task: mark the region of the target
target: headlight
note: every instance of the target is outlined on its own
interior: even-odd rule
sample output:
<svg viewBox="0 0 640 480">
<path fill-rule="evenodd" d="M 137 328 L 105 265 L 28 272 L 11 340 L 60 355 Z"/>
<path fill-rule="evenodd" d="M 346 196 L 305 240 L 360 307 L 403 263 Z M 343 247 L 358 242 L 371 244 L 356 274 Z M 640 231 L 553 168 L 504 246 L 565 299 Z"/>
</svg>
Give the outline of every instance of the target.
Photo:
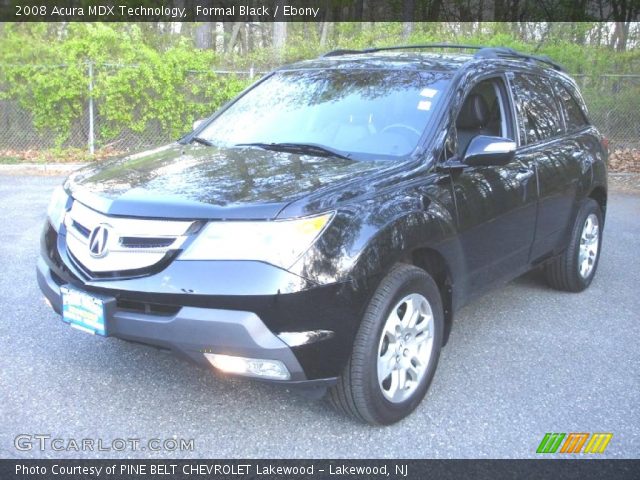
<svg viewBox="0 0 640 480">
<path fill-rule="evenodd" d="M 66 211 L 66 207 L 68 196 L 62 186 L 58 186 L 53 193 L 47 211 L 47 216 L 51 224 L 56 231 L 58 231 L 60 226 L 63 222 Z"/>
<path fill-rule="evenodd" d="M 261 261 L 285 268 L 291 267 L 296 260 L 311 246 L 331 220 L 333 213 L 292 220 L 260 221 L 222 221 L 209 223 L 185 252 L 181 256 L 181 260 L 252 260 Z"/>
</svg>

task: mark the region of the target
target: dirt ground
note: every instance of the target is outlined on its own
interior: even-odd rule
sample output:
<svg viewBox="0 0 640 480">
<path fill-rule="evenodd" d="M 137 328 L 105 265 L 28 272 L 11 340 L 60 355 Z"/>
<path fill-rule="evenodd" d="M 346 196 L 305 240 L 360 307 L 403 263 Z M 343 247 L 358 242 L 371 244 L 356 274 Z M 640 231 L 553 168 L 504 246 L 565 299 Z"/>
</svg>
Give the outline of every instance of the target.
<svg viewBox="0 0 640 480">
<path fill-rule="evenodd" d="M 609 189 L 614 192 L 636 194 L 640 194 L 640 173 L 609 173 L 608 180 L 609 178 Z"/>
</svg>

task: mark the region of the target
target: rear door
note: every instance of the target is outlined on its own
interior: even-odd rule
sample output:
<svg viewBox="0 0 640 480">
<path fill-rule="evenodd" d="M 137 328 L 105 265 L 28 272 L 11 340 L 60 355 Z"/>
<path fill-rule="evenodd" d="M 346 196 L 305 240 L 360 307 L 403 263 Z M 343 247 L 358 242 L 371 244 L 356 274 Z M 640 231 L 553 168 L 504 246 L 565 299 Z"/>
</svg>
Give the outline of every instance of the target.
<svg viewBox="0 0 640 480">
<path fill-rule="evenodd" d="M 515 99 L 518 121 L 520 144 L 518 155 L 535 164 L 538 182 L 539 199 L 534 241 L 529 260 L 534 261 L 552 252 L 562 241 L 573 214 L 580 169 L 575 142 L 567 135 L 557 96 L 550 79 L 544 76 L 535 74 L 517 72 L 510 75 L 510 83 Z"/>
</svg>

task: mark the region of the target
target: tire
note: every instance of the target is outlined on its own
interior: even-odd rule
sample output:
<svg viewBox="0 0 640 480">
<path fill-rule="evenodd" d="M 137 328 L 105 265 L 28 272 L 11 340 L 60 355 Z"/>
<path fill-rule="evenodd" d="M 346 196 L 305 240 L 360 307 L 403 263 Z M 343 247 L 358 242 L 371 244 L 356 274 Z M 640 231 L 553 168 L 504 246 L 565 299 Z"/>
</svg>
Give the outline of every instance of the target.
<svg viewBox="0 0 640 480">
<path fill-rule="evenodd" d="M 601 210 L 597 202 L 592 199 L 586 199 L 582 204 L 578 212 L 567 247 L 561 255 L 549 261 L 545 266 L 545 274 L 548 284 L 555 289 L 571 292 L 579 292 L 585 290 L 591 283 L 597 269 L 602 243 L 602 230 L 603 222 Z M 595 233 L 589 223 L 593 226 L 595 220 Z M 586 231 L 591 228 L 590 233 Z"/>
<path fill-rule="evenodd" d="M 336 385 L 329 390 L 329 399 L 335 408 L 360 421 L 375 425 L 386 425 L 394 423 L 409 415 L 423 399 L 434 376 L 441 348 L 444 323 L 443 307 L 439 290 L 433 279 L 424 270 L 409 265 L 399 264 L 383 279 L 369 303 L 356 336 L 352 353 L 343 373 Z M 393 311 L 398 317 L 391 317 Z"/>
</svg>

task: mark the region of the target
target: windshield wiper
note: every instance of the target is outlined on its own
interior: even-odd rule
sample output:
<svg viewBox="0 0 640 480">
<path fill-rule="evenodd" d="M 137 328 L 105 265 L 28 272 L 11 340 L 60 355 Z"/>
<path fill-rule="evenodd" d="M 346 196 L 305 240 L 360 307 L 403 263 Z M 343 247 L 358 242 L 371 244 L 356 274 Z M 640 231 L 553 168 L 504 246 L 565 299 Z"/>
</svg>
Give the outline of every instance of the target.
<svg viewBox="0 0 640 480">
<path fill-rule="evenodd" d="M 328 157 L 328 156 L 351 160 L 351 153 L 344 153 L 329 147 L 318 144 L 310 143 L 270 143 L 254 142 L 252 143 L 242 143 L 234 145 L 237 147 L 256 147 L 268 150 L 279 151 Z"/>
<path fill-rule="evenodd" d="M 203 145 L 210 146 L 214 146 L 214 144 L 208 140 L 201 137 L 196 137 L 198 136 L 191 138 L 191 142 L 196 142 Z"/>
</svg>

